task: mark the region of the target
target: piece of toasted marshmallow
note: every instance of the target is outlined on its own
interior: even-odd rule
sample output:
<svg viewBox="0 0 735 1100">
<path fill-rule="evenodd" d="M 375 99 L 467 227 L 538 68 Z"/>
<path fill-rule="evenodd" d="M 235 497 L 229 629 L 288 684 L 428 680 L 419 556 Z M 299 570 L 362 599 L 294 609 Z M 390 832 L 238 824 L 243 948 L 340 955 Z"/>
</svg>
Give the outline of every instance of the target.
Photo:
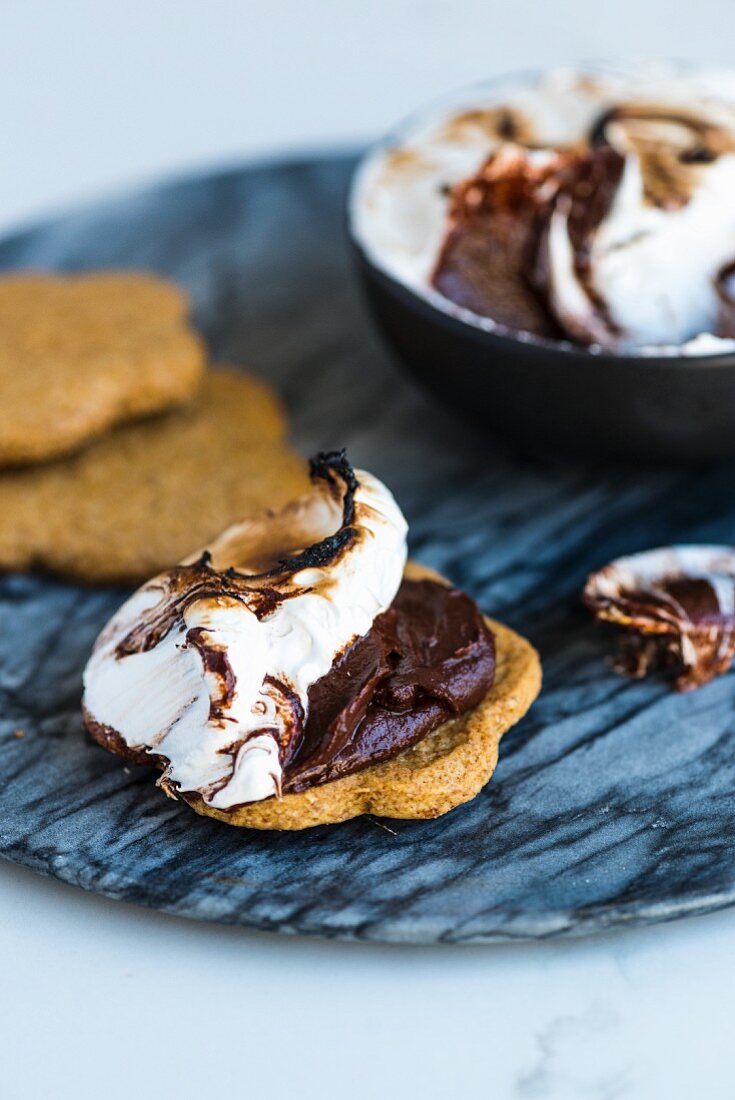
<svg viewBox="0 0 735 1100">
<path fill-rule="evenodd" d="M 689 691 L 728 671 L 735 654 L 735 548 L 716 545 L 678 545 L 651 550 L 617 559 L 589 576 L 584 591 L 584 601 L 597 618 L 622 627 L 628 632 L 615 665 L 617 670 L 639 678 L 658 665 L 675 666 L 677 690 Z"/>
<path fill-rule="evenodd" d="M 200 554 L 147 583 L 126 602 L 100 635 L 84 675 L 84 709 L 87 725 L 106 736 L 113 748 L 141 759 L 148 755 L 165 764 L 160 783 L 174 798 L 180 792 L 200 797 L 211 807 L 226 809 L 279 794 L 283 767 L 298 748 L 308 712 L 308 688 L 329 671 L 336 658 L 355 639 L 368 632 L 376 616 L 389 608 L 401 583 L 406 557 L 406 522 L 389 489 L 367 472 L 352 469 L 342 453 L 319 454 L 311 463 L 313 491 L 276 513 L 231 527 Z"/>
</svg>

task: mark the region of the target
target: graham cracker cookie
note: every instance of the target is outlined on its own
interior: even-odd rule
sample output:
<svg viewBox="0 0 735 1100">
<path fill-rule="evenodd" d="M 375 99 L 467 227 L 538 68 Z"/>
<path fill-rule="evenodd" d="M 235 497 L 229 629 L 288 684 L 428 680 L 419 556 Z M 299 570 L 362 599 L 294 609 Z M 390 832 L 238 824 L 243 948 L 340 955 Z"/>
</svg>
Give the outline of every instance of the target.
<svg viewBox="0 0 735 1100">
<path fill-rule="evenodd" d="M 187 323 L 188 301 L 183 291 L 169 282 L 144 274 L 119 272 L 76 275 L 20 274 L 0 277 L 0 467 L 40 462 L 76 450 L 117 423 L 172 407 L 188 399 L 200 382 L 205 360 L 203 342 Z"/>
<path fill-rule="evenodd" d="M 389 760 L 297 794 L 251 803 L 226 813 L 209 807 L 201 799 L 189 800 L 196 813 L 233 825 L 258 829 L 295 830 L 339 822 L 364 814 L 401 819 L 435 818 L 474 798 L 491 777 L 497 763 L 499 742 L 503 734 L 525 715 L 541 688 L 541 665 L 537 652 L 526 639 L 499 623 L 487 618 L 496 642 L 496 669 L 493 687 L 481 704 L 465 714 L 447 722 L 410 749 Z M 411 562 L 406 567 L 406 578 L 443 580 L 436 572 Z"/>
<path fill-rule="evenodd" d="M 217 368 L 207 373 L 195 403 L 162 416 L 119 427 L 74 456 L 50 464 L 0 472 L 0 569 L 25 570 L 38 567 L 89 583 L 138 583 L 169 567 L 237 521 L 280 506 L 309 488 L 306 463 L 285 444 L 286 420 L 280 402 L 268 386 L 247 375 Z"/>
</svg>

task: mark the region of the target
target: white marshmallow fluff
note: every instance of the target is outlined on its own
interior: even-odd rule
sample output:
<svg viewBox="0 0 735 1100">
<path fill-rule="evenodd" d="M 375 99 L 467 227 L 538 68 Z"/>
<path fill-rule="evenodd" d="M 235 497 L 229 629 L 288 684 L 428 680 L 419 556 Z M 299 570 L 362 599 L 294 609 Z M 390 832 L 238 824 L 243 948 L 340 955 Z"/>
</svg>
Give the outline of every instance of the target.
<svg viewBox="0 0 735 1100">
<path fill-rule="evenodd" d="M 616 350 L 709 355 L 735 346 L 735 342 L 717 336 L 718 299 L 714 281 L 720 269 L 735 261 L 735 73 L 721 70 L 693 71 L 662 63 L 581 70 L 560 70 L 468 90 L 416 116 L 365 158 L 356 175 L 350 198 L 351 227 L 355 239 L 375 266 L 440 308 L 482 328 L 494 329 L 492 317 L 480 317 L 446 300 L 432 285 L 432 276 L 447 228 L 451 188 L 477 173 L 490 156 L 509 139 L 524 146 L 531 161 L 542 164 L 552 150 L 582 146 L 606 111 L 630 105 L 646 105 L 662 115 L 658 119 L 609 124 L 606 138 L 625 158 L 623 174 L 610 208 L 592 236 L 589 260 L 589 287 L 618 336 Z M 717 158 L 686 164 L 686 201 L 656 204 L 644 188 L 644 155 L 651 136 L 675 150 L 693 133 L 675 120 L 679 115 L 716 129 L 725 139 Z M 575 277 L 563 217 L 558 213 L 551 222 L 549 298 L 557 316 L 589 321 L 590 345 L 605 344 L 606 331 L 589 317 L 589 302 Z M 510 137 L 498 131 L 499 110 L 509 110 L 516 124 Z"/>
</svg>

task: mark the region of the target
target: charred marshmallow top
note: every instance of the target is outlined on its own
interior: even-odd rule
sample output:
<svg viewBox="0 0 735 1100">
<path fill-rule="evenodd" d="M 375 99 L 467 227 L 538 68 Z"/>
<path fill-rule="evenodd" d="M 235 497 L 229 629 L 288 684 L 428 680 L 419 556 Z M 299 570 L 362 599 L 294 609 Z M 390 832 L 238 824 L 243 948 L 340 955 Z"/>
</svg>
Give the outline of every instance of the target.
<svg viewBox="0 0 735 1100">
<path fill-rule="evenodd" d="M 735 261 L 735 74 L 726 72 L 679 72 L 667 67 L 642 66 L 619 73 L 552 72 L 505 95 L 473 93 L 410 124 L 397 139 L 370 155 L 358 172 L 351 199 L 352 230 L 371 260 L 395 279 L 471 323 L 624 350 L 665 348 L 694 354 L 729 349 L 735 332 L 730 286 L 721 273 Z"/>
<path fill-rule="evenodd" d="M 338 656 L 390 606 L 400 586 L 406 559 L 406 522 L 389 490 L 365 471 L 353 471 L 342 455 L 328 454 L 312 461 L 313 492 L 274 515 L 230 528 L 203 553 L 144 585 L 119 611 L 100 636 L 84 675 L 86 720 L 122 739 L 126 747 L 164 763 L 163 789 L 201 797 L 210 806 L 225 810 L 279 793 L 284 765 L 296 749 L 307 717 L 309 688 L 329 671 Z"/>
</svg>

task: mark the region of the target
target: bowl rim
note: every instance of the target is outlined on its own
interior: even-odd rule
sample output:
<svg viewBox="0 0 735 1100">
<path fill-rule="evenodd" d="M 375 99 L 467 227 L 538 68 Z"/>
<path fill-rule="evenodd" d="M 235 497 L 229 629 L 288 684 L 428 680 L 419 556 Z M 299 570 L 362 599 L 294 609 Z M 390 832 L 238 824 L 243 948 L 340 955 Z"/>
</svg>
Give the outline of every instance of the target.
<svg viewBox="0 0 735 1100">
<path fill-rule="evenodd" d="M 516 333 L 511 330 L 489 329 L 467 323 L 453 312 L 439 308 L 427 298 L 417 293 L 377 265 L 348 229 L 350 244 L 358 265 L 369 272 L 370 277 L 378 281 L 383 289 L 402 304 L 423 315 L 427 322 L 437 323 L 454 330 L 456 336 L 469 338 L 489 350 L 503 348 L 509 352 L 524 348 L 530 353 L 553 362 L 556 369 L 566 362 L 570 367 L 588 359 L 590 365 L 609 366 L 619 370 L 632 369 L 698 371 L 711 377 L 711 373 L 735 369 L 735 348 L 710 355 L 638 355 L 634 353 L 620 354 L 601 348 L 593 352 L 584 347 L 561 341 L 544 340 L 530 334 Z"/>
<path fill-rule="evenodd" d="M 676 345 L 647 345 L 652 350 L 643 352 L 638 349 L 615 351 L 596 345 L 589 347 L 566 340 L 542 336 L 513 329 L 457 305 L 431 288 L 422 293 L 389 272 L 371 253 L 357 234 L 355 224 L 356 200 L 364 167 L 381 151 L 395 144 L 421 119 L 470 95 L 529 83 L 551 72 L 594 73 L 624 76 L 625 69 L 667 67 L 670 74 L 728 72 L 735 76 L 735 66 L 709 65 L 673 58 L 645 59 L 609 57 L 568 62 L 562 65 L 502 71 L 494 76 L 450 89 L 409 112 L 385 133 L 367 146 L 359 156 L 350 178 L 346 202 L 346 228 L 351 243 L 366 264 L 390 284 L 392 288 L 434 313 L 484 338 L 543 351 L 574 359 L 634 363 L 641 366 L 704 367 L 716 368 L 731 365 L 735 354 L 735 338 L 731 346 L 720 351 L 687 354 L 674 350 L 668 352 L 656 350 Z"/>
</svg>

